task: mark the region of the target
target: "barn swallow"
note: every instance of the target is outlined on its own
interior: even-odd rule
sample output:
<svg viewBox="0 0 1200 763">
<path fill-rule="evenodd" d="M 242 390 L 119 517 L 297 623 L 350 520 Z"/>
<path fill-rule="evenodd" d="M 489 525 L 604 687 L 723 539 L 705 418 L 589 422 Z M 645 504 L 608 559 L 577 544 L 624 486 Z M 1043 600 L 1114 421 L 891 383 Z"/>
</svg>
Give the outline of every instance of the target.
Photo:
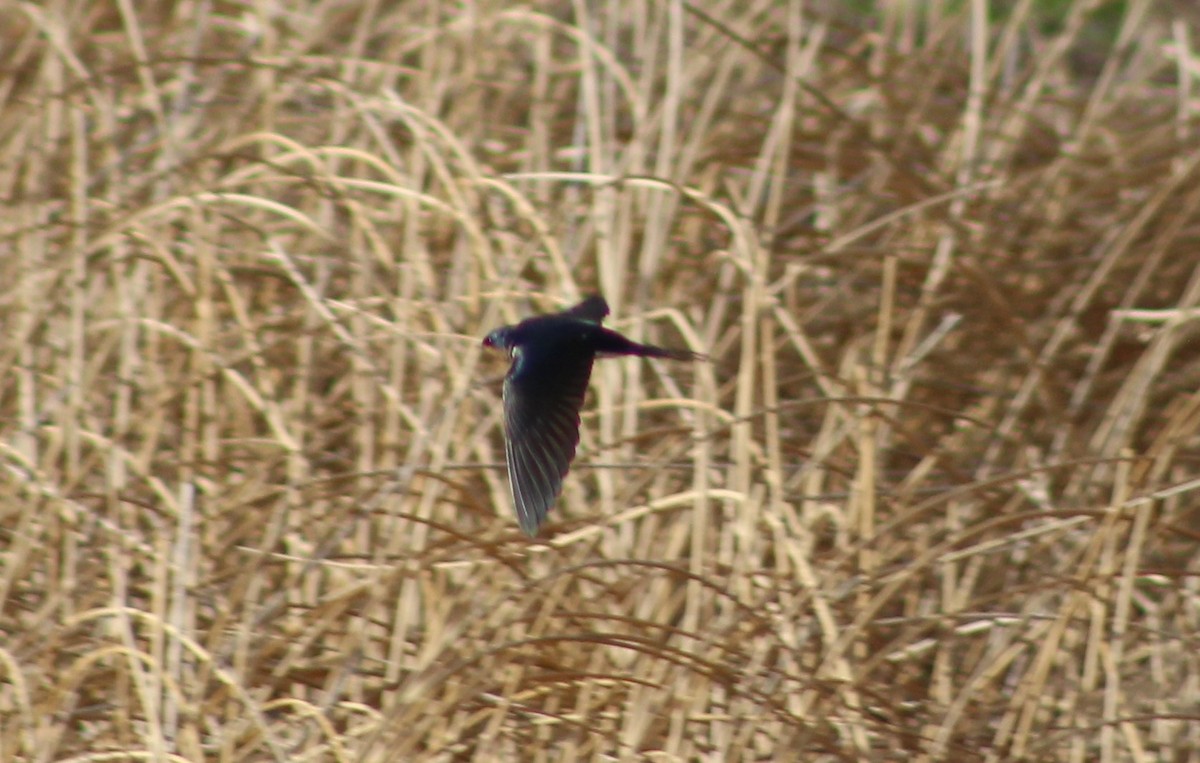
<svg viewBox="0 0 1200 763">
<path fill-rule="evenodd" d="M 520 526 L 527 535 L 534 536 L 560 492 L 579 443 L 580 413 L 595 357 L 628 355 L 679 360 L 704 359 L 704 355 L 638 343 L 600 325 L 610 310 L 604 298 L 592 295 L 576 306 L 559 313 L 532 317 L 514 325 L 494 329 L 482 340 L 484 346 L 507 351 L 512 362 L 503 384 L 505 447 L 512 497 Z"/>
</svg>

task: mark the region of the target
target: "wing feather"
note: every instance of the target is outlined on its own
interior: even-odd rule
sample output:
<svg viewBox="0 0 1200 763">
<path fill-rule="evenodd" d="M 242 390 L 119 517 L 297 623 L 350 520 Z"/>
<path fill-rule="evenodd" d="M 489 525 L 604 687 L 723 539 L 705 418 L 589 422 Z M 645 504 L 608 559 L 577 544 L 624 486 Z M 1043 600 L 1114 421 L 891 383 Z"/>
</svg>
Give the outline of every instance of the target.
<svg viewBox="0 0 1200 763">
<path fill-rule="evenodd" d="M 558 496 L 579 442 L 579 417 L 592 367 L 593 352 L 578 350 L 537 356 L 523 351 L 515 360 L 504 385 L 506 452 L 513 501 L 520 525 L 527 534 L 535 535 Z"/>
</svg>

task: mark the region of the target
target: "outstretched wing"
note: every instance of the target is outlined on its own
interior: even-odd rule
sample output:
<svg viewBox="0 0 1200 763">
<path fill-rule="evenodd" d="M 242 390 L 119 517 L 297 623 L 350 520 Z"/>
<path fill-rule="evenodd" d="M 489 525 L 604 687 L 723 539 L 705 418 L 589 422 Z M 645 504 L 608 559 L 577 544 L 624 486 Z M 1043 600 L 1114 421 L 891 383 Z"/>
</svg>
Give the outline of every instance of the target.
<svg viewBox="0 0 1200 763">
<path fill-rule="evenodd" d="M 523 346 L 514 353 L 514 363 L 504 382 L 505 439 L 507 462 L 514 505 L 521 528 L 529 535 L 535 535 L 561 490 L 562 483 L 574 458 L 579 439 L 580 412 L 590 375 L 594 354 L 586 347 L 564 351 L 560 346 L 555 353 L 539 353 Z"/>
<path fill-rule="evenodd" d="M 600 323 L 610 312 L 609 307 L 605 299 L 598 295 L 592 295 L 577 305 L 563 312 L 562 314 L 586 320 L 595 323 Z"/>
</svg>

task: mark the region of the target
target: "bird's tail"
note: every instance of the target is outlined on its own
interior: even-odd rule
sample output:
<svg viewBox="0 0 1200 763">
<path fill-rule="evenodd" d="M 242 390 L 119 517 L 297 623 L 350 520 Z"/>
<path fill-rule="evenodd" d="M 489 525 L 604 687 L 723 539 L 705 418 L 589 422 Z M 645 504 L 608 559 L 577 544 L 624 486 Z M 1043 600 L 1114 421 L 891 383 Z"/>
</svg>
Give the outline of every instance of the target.
<svg viewBox="0 0 1200 763">
<path fill-rule="evenodd" d="M 639 350 L 636 354 L 648 357 L 652 357 L 683 361 L 706 361 L 709 359 L 707 355 L 686 350 L 659 347 L 652 345 L 638 345 Z"/>
<path fill-rule="evenodd" d="M 632 355 L 685 361 L 690 360 L 708 360 L 706 356 L 687 350 L 667 348 L 635 342 L 611 330 L 600 328 L 590 336 L 594 350 L 600 357 L 609 356 Z"/>
</svg>

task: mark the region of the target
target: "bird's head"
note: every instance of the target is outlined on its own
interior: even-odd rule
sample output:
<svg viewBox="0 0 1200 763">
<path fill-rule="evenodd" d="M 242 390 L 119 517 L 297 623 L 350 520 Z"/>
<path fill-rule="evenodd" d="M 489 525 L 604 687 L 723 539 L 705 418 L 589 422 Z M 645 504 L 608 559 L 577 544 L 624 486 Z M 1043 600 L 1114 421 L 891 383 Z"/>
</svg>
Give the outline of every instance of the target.
<svg viewBox="0 0 1200 763">
<path fill-rule="evenodd" d="M 482 342 L 483 346 L 496 349 L 511 351 L 512 347 L 511 340 L 511 327 L 503 327 L 494 330 L 485 336 Z"/>
</svg>

